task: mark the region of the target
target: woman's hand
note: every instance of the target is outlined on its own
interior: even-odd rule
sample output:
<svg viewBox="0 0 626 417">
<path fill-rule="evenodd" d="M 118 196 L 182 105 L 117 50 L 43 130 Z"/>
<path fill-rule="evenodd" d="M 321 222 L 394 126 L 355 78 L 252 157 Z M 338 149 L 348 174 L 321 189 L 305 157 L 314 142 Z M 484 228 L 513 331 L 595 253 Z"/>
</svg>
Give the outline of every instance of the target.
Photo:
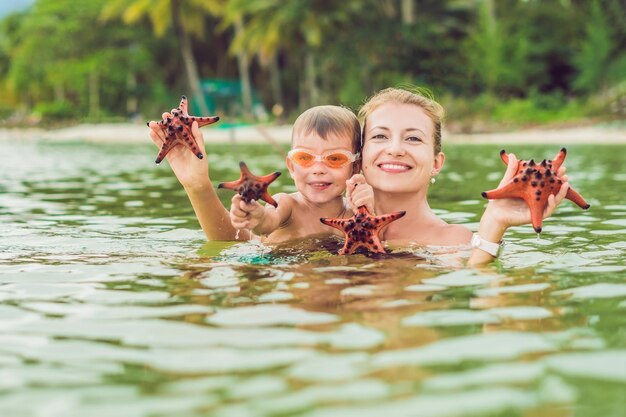
<svg viewBox="0 0 626 417">
<path fill-rule="evenodd" d="M 206 154 L 203 136 L 198 126 L 197 122 L 193 122 L 191 130 L 194 137 L 200 149 L 205 155 L 203 159 L 199 159 L 187 148 L 183 145 L 176 146 L 170 150 L 166 156 L 167 160 L 179 181 L 186 189 L 192 189 L 205 187 L 211 185 L 209 177 L 208 156 Z M 150 137 L 157 147 L 161 149 L 166 135 L 154 120 L 149 123 L 150 131 Z M 172 117 L 171 113 L 163 113 L 163 118 Z"/>
<path fill-rule="evenodd" d="M 490 218 L 499 224 L 502 229 L 514 226 L 522 225 L 531 223 L 531 215 L 530 210 L 527 204 L 524 200 L 517 198 L 500 199 L 490 200 L 485 211 L 485 215 L 489 214 Z M 562 165 L 557 172 L 557 176 L 562 177 L 563 183 L 559 191 L 556 195 L 549 195 L 548 202 L 543 214 L 544 219 L 552 215 L 556 208 L 566 196 L 569 186 L 565 173 L 566 168 Z M 518 164 L 518 161 L 515 155 L 513 153 L 508 154 L 509 162 L 504 176 L 497 188 L 507 183 L 515 176 Z"/>
<path fill-rule="evenodd" d="M 235 194 L 231 200 L 230 220 L 235 229 L 255 229 L 263 222 L 265 211 L 264 207 L 260 205 L 257 201 L 253 200 L 248 203 L 245 202 L 239 194 Z"/>
<path fill-rule="evenodd" d="M 374 193 L 373 189 L 366 181 L 363 175 L 359 174 L 355 174 L 350 179 L 346 181 L 346 195 L 348 203 L 353 212 L 357 212 L 358 207 L 362 206 L 366 206 L 366 207 L 370 213 L 374 214 Z"/>
</svg>

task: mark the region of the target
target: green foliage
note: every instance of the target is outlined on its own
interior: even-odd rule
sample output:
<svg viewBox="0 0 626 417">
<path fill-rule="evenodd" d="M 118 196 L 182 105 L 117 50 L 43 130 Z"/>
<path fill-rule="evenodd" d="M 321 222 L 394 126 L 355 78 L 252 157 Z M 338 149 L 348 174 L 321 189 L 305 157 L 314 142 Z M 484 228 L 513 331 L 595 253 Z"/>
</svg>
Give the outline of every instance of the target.
<svg viewBox="0 0 626 417">
<path fill-rule="evenodd" d="M 63 101 L 59 102 L 41 102 L 36 105 L 34 109 L 34 113 L 41 117 L 43 120 L 50 121 L 55 121 L 71 119 L 77 119 L 81 114 L 76 107 L 67 101 Z"/>
<path fill-rule="evenodd" d="M 498 102 L 494 107 L 490 115 L 491 121 L 501 124 L 510 124 L 518 127 L 532 125 L 554 122 L 562 122 L 581 119 L 585 116 L 585 109 L 582 103 L 574 100 L 565 100 L 561 94 L 550 94 L 538 95 L 524 99 L 514 99 L 507 101 Z"/>
<path fill-rule="evenodd" d="M 572 99 L 559 92 L 548 94 L 541 94 L 534 92 L 526 98 L 497 99 L 486 94 L 470 99 L 446 96 L 441 101 L 446 107 L 448 114 L 447 126 L 449 130 L 460 132 L 476 132 L 490 130 L 514 129 L 552 123 L 566 123 L 577 122 L 590 116 L 603 116 L 603 112 L 597 102 L 584 99 Z"/>
<path fill-rule="evenodd" d="M 574 61 L 579 70 L 579 74 L 574 83 L 574 87 L 584 91 L 591 92 L 599 88 L 602 88 L 606 81 L 607 70 L 607 66 L 613 45 L 610 31 L 603 13 L 597 1 L 592 1 L 591 14 L 585 29 L 585 36 L 580 50 L 574 58 Z"/>
<path fill-rule="evenodd" d="M 425 85 L 438 92 L 450 109 L 450 126 L 466 117 L 465 126 L 474 126 L 476 117 L 495 123 L 521 124 L 570 119 L 587 115 L 622 114 L 612 110 L 622 99 L 614 99 L 616 88 L 626 82 L 626 17 L 621 0 L 568 1 L 556 0 L 418 0 L 414 16 L 403 16 L 401 1 L 351 0 L 336 2 L 325 0 L 94 0 L 80 3 L 73 0 L 37 0 L 30 11 L 5 17 L 0 23 L 0 104 L 15 108 L 43 108 L 45 114 L 63 114 L 62 106 L 49 103 L 71 103 L 79 117 L 105 115 L 126 116 L 128 101 L 137 100 L 142 113 L 154 118 L 177 102 L 179 94 L 191 94 L 177 30 L 173 25 L 172 6 L 178 5 L 200 78 L 236 79 L 241 75 L 235 57 L 248 57 L 251 82 L 268 109 L 278 101 L 285 107 L 285 115 L 297 114 L 306 106 L 325 103 L 340 103 L 356 109 L 365 98 L 381 88 L 401 84 Z"/>
</svg>

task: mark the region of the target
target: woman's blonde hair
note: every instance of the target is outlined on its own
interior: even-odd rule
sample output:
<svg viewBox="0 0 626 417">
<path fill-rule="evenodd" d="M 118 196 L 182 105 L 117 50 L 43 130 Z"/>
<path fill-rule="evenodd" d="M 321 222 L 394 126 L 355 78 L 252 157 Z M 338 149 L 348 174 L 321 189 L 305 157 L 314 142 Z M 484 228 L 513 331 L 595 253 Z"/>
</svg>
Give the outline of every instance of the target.
<svg viewBox="0 0 626 417">
<path fill-rule="evenodd" d="M 445 114 L 445 110 L 439 103 L 435 101 L 431 92 L 427 89 L 414 87 L 410 88 L 401 87 L 403 88 L 388 88 L 380 91 L 368 99 L 360 109 L 358 114 L 363 126 L 363 137 L 366 130 L 367 117 L 374 111 L 383 105 L 388 103 L 409 104 L 418 106 L 424 111 L 433 122 L 434 126 L 434 152 L 436 156 L 442 149 L 442 127 Z"/>
<path fill-rule="evenodd" d="M 359 153 L 361 150 L 361 127 L 358 118 L 350 109 L 339 106 L 331 105 L 319 105 L 311 108 L 303 112 L 295 121 L 292 130 L 292 143 L 295 134 L 300 133 L 307 134 L 314 132 L 324 139 L 327 139 L 328 135 L 332 133 L 336 135 L 348 135 L 352 140 L 352 153 Z"/>
</svg>

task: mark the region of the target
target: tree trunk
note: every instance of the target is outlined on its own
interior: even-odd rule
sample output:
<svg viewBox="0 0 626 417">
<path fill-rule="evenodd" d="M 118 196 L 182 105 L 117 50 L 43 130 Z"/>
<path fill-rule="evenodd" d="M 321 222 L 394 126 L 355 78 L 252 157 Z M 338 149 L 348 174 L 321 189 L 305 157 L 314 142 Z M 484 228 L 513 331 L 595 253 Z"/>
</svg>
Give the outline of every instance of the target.
<svg viewBox="0 0 626 417">
<path fill-rule="evenodd" d="M 251 86 L 249 72 L 249 62 L 247 54 L 244 50 L 237 53 L 237 60 L 241 85 L 244 117 L 249 118 L 252 114 L 252 105 Z M 236 36 L 242 36 L 244 30 L 244 26 L 242 17 L 238 16 L 235 22 L 235 28 Z"/>
<path fill-rule="evenodd" d="M 402 23 L 406 25 L 411 25 L 415 23 L 415 0 L 401 0 L 401 7 Z"/>
<path fill-rule="evenodd" d="M 310 107 L 310 101 L 308 95 L 308 91 L 306 87 L 306 77 L 302 77 L 302 72 L 300 72 L 298 82 L 298 88 L 299 92 L 298 99 L 298 104 L 299 112 L 303 112 L 305 110 Z"/>
<path fill-rule="evenodd" d="M 191 41 L 183 26 L 180 14 L 180 0 L 171 0 L 171 4 L 172 22 L 174 30 L 180 44 L 181 53 L 188 80 L 191 93 L 200 110 L 202 116 L 210 115 L 204 97 L 197 68 L 197 64 L 192 52 Z"/>
<path fill-rule="evenodd" d="M 59 83 L 54 84 L 54 96 L 55 102 L 64 102 L 65 100 L 65 91 L 64 86 L 62 82 L 57 82 Z"/>
<path fill-rule="evenodd" d="M 313 53 L 310 51 L 308 51 L 305 58 L 305 71 L 306 83 L 308 92 L 309 100 L 308 107 L 313 106 L 319 104 L 319 90 L 317 84 L 317 80 L 315 64 Z"/>
<path fill-rule="evenodd" d="M 98 120 L 99 115 L 99 75 L 96 69 L 93 69 L 89 75 L 89 114 L 90 118 Z"/>
<path fill-rule="evenodd" d="M 127 99 L 126 106 L 127 116 L 132 117 L 136 116 L 138 109 L 137 86 L 137 80 L 136 75 L 132 72 L 127 73 Z"/>
<path fill-rule="evenodd" d="M 496 19 L 495 14 L 495 6 L 493 0 L 485 0 L 486 2 L 486 6 L 487 18 L 488 26 L 491 31 L 495 30 Z"/>
<path fill-rule="evenodd" d="M 278 60 L 278 52 L 271 59 L 268 67 L 270 78 L 270 82 L 272 94 L 273 104 L 283 107 L 283 96 L 281 83 L 280 76 L 280 70 Z"/>
</svg>

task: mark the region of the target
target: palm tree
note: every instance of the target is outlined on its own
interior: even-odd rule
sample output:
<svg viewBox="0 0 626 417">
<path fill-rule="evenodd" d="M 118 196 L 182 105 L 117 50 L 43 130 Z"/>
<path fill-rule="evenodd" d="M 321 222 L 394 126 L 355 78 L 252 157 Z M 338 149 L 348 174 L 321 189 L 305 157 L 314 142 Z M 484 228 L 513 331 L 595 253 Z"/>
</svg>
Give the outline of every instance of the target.
<svg viewBox="0 0 626 417">
<path fill-rule="evenodd" d="M 301 0 L 229 0 L 222 11 L 224 20 L 221 28 L 234 26 L 239 19 L 243 18 L 245 30 L 235 32 L 235 36 L 231 45 L 231 53 L 236 54 L 244 53 L 257 56 L 262 66 L 268 67 L 275 102 L 279 104 L 282 100 L 280 89 L 280 76 L 278 72 L 277 57 L 281 50 L 288 51 L 296 55 L 300 60 L 304 76 L 300 97 L 301 107 L 306 107 L 317 104 L 321 95 L 318 87 L 316 57 L 326 40 L 330 41 L 338 26 L 356 16 L 365 7 L 362 1 L 356 0 L 336 2 Z"/>
<path fill-rule="evenodd" d="M 187 78 L 191 92 L 199 106 L 202 114 L 209 114 L 208 109 L 204 100 L 196 61 L 192 52 L 191 37 L 203 38 L 206 30 L 205 20 L 206 14 L 214 14 L 221 6 L 221 0 L 155 0 L 151 1 L 139 0 L 108 0 L 102 12 L 102 16 L 105 20 L 120 16 L 125 23 L 130 24 L 148 16 L 152 24 L 155 34 L 159 37 L 164 36 L 171 27 L 178 41 Z"/>
</svg>

